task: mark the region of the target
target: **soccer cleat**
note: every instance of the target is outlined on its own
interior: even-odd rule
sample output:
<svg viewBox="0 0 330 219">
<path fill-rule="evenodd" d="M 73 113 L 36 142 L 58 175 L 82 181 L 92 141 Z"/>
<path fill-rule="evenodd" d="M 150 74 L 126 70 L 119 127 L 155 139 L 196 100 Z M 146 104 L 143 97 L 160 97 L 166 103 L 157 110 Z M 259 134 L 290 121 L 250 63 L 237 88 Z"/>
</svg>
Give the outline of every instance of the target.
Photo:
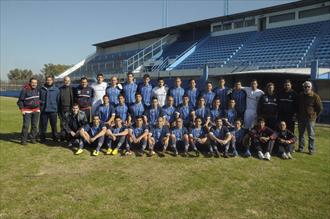
<svg viewBox="0 0 330 219">
<path fill-rule="evenodd" d="M 264 157 L 266 158 L 264 159 L 270 161 L 271 160 L 271 156 L 269 152 L 266 152 Z"/>
<path fill-rule="evenodd" d="M 281 158 L 284 159 L 289 159 L 286 153 L 284 152 L 283 151 Z"/>
<path fill-rule="evenodd" d="M 234 150 L 233 153 L 233 157 L 237 157 L 238 155 L 238 154 L 237 150 Z"/>
<path fill-rule="evenodd" d="M 287 155 L 288 159 L 293 159 L 293 158 L 290 152 L 288 152 Z"/>
<path fill-rule="evenodd" d="M 150 150 L 148 156 L 151 157 L 156 154 L 155 153 L 153 150 L 152 150 Z"/>
<path fill-rule="evenodd" d="M 106 152 L 107 155 L 112 155 L 110 154 L 114 151 L 110 148 L 108 148 Z"/>
<path fill-rule="evenodd" d="M 248 150 L 246 150 L 245 154 L 244 152 L 244 157 L 251 157 L 251 152 Z"/>
<path fill-rule="evenodd" d="M 224 152 L 223 155 L 224 158 L 229 158 L 228 152 Z"/>
<path fill-rule="evenodd" d="M 94 150 L 92 155 L 94 156 L 98 156 L 99 155 L 99 151 L 95 150 Z"/>
<path fill-rule="evenodd" d="M 178 155 L 178 151 L 176 150 L 174 150 L 174 156 L 177 156 Z"/>
<path fill-rule="evenodd" d="M 264 154 L 260 151 L 258 151 L 258 158 L 261 159 L 265 159 Z"/>
<path fill-rule="evenodd" d="M 220 154 L 218 150 L 215 150 L 214 153 L 214 157 L 220 157 Z"/>
<path fill-rule="evenodd" d="M 72 147 L 73 145 L 72 141 L 70 141 L 67 146 L 68 147 Z"/>
<path fill-rule="evenodd" d="M 75 153 L 75 155 L 79 155 L 79 154 L 83 153 L 83 149 L 78 149 Z"/>
<path fill-rule="evenodd" d="M 117 155 L 118 153 L 118 149 L 116 148 L 112 151 L 112 155 Z"/>
<path fill-rule="evenodd" d="M 125 156 L 129 156 L 133 154 L 132 153 L 131 151 L 126 151 L 125 154 Z"/>
</svg>

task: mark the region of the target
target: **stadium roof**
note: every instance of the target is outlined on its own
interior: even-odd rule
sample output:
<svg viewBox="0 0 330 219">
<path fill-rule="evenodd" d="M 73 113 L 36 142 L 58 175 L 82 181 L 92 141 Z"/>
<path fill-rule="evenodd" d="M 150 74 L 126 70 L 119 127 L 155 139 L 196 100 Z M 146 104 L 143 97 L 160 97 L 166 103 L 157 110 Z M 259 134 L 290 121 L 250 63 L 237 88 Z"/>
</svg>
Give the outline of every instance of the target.
<svg viewBox="0 0 330 219">
<path fill-rule="evenodd" d="M 326 2 L 329 0 L 304 0 L 300 1 L 297 1 L 285 4 L 278 5 L 245 12 L 238 13 L 230 15 L 217 17 L 183 24 L 151 31 L 146 32 L 124 37 L 112 40 L 94 44 L 92 45 L 103 48 L 130 43 L 138 41 L 151 39 L 154 38 L 161 37 L 167 34 L 172 34 L 177 33 L 180 31 L 189 30 L 193 28 L 202 28 L 209 27 L 212 23 L 229 21 L 246 17 L 254 16 L 262 14 L 270 13 L 279 11 L 292 9 L 316 4 Z"/>
</svg>

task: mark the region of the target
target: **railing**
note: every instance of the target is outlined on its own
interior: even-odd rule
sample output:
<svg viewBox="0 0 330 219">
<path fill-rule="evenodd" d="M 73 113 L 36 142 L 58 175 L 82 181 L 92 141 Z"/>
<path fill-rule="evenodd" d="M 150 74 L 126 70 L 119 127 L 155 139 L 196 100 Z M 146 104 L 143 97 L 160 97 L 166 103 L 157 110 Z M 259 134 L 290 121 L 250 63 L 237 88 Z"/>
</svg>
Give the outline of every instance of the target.
<svg viewBox="0 0 330 219">
<path fill-rule="evenodd" d="M 163 37 L 157 41 L 148 46 L 136 54 L 126 60 L 126 71 L 133 71 L 143 64 L 146 61 L 150 59 L 163 50 L 164 45 L 168 44 L 167 43 L 167 37 L 171 35 L 168 34 L 167 35 Z"/>
<path fill-rule="evenodd" d="M 166 57 L 160 65 L 154 65 L 151 70 L 152 72 L 155 71 L 159 71 L 165 69 L 167 67 L 169 59 L 170 59 L 169 55 L 168 57 Z"/>
</svg>

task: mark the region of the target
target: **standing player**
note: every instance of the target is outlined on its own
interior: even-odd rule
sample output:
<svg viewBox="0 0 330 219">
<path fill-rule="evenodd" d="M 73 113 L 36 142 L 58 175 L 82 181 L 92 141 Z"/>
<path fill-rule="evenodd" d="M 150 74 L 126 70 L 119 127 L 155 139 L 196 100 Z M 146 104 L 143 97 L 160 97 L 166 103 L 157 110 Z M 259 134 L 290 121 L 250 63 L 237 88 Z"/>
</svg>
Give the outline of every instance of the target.
<svg viewBox="0 0 330 219">
<path fill-rule="evenodd" d="M 298 105 L 297 100 L 298 96 L 296 92 L 292 89 L 291 81 L 287 79 L 284 83 L 284 87 L 282 91 L 282 92 L 279 93 L 279 98 L 278 102 L 279 106 L 278 105 L 279 116 L 279 120 L 281 121 L 285 121 L 286 124 L 288 129 L 293 133 L 294 133 L 295 124 L 294 119 L 295 115 L 297 112 Z"/>
<path fill-rule="evenodd" d="M 153 97 L 156 97 L 158 100 L 160 107 L 163 107 L 165 105 L 167 93 L 168 93 L 168 89 L 165 85 L 164 79 L 160 78 L 158 80 L 158 86 L 153 89 L 152 92 Z"/>
<path fill-rule="evenodd" d="M 112 75 L 110 83 L 111 82 L 110 86 L 106 89 L 106 92 L 110 99 L 110 104 L 114 106 L 114 107 L 118 105 L 119 104 L 119 100 L 118 98 L 121 92 L 121 90 L 118 86 L 118 78 Z"/>
<path fill-rule="evenodd" d="M 128 134 L 127 136 L 128 140 L 128 144 L 131 149 L 133 147 L 131 146 L 139 147 L 140 150 L 139 151 L 137 154 L 138 156 L 142 156 L 147 145 L 149 131 L 147 127 L 143 125 L 143 120 L 142 116 L 138 116 L 136 117 L 135 118 L 135 122 L 132 126 L 132 127 L 128 129 Z M 151 149 L 149 155 L 151 156 L 155 153 Z"/>
<path fill-rule="evenodd" d="M 219 83 L 219 87 L 215 88 L 215 93 L 218 98 L 220 98 L 222 104 L 221 107 L 222 110 L 225 110 L 227 107 L 229 95 L 231 94 L 231 89 L 225 87 L 225 80 L 224 78 L 220 78 Z"/>
<path fill-rule="evenodd" d="M 208 108 L 211 108 L 213 103 L 213 101 L 216 95 L 212 90 L 213 90 L 213 86 L 211 82 L 207 82 L 206 87 L 206 91 L 204 92 L 202 96 L 205 100 L 205 103 Z"/>
<path fill-rule="evenodd" d="M 23 116 L 23 125 L 21 135 L 21 143 L 22 145 L 26 145 L 28 136 L 30 123 L 31 123 L 31 141 L 34 145 L 36 143 L 37 129 L 38 122 L 40 111 L 40 100 L 39 91 L 37 87 L 38 83 L 37 79 L 33 78 L 29 79 L 29 84 L 24 85 L 22 91 L 21 89 L 20 95 L 18 99 L 17 104 Z"/>
<path fill-rule="evenodd" d="M 45 142 L 45 136 L 47 128 L 48 123 L 48 119 L 50 121 L 50 125 L 52 130 L 52 137 L 53 141 L 58 142 L 57 123 L 58 104 L 59 98 L 59 89 L 55 86 L 54 81 L 54 77 L 52 76 L 47 76 L 46 79 L 46 83 L 41 87 L 40 92 L 40 105 L 41 111 L 39 125 L 39 130 L 40 140 L 41 142 Z"/>
<path fill-rule="evenodd" d="M 214 148 L 214 154 L 217 158 L 218 157 L 220 156 L 219 149 L 223 151 L 224 151 L 223 156 L 226 158 L 230 157 L 228 155 L 229 146 L 231 138 L 231 135 L 227 127 L 223 126 L 223 123 L 221 118 L 217 118 L 216 121 L 216 125 L 211 128 L 209 133 L 210 145 L 211 143 L 213 150 Z"/>
<path fill-rule="evenodd" d="M 170 134 L 172 147 L 174 151 L 174 156 L 178 156 L 178 152 L 177 147 L 179 146 L 183 146 L 185 150 L 184 151 L 184 156 L 187 156 L 187 151 L 189 147 L 189 141 L 188 130 L 183 126 L 183 122 L 182 118 L 177 118 L 176 121 L 176 125 L 171 131 L 171 136 Z"/>
<path fill-rule="evenodd" d="M 196 87 L 196 83 L 195 79 L 190 79 L 189 82 L 189 88 L 186 92 L 186 93 L 188 96 L 189 97 L 191 106 L 195 108 L 197 105 L 197 101 L 199 96 L 199 92 L 197 88 Z"/>
<path fill-rule="evenodd" d="M 275 87 L 273 83 L 268 83 L 266 86 L 266 93 L 262 95 L 259 101 L 258 106 L 258 113 L 257 111 L 258 116 L 264 118 L 267 125 L 269 127 L 273 130 L 277 129 L 278 109 L 278 99 L 275 93 Z"/>
<path fill-rule="evenodd" d="M 141 93 L 143 99 L 142 100 L 142 101 L 146 108 L 149 108 L 151 104 L 152 93 L 152 89 L 153 89 L 151 84 L 150 83 L 150 75 L 146 74 L 143 77 L 143 83 L 139 88 L 139 93 Z"/>
<path fill-rule="evenodd" d="M 134 103 L 135 103 L 135 96 L 137 89 L 137 85 L 134 81 L 134 79 L 133 72 L 132 74 L 131 72 L 127 74 L 127 82 L 124 84 L 123 89 L 124 94 L 126 102 L 127 105 L 129 106 Z"/>
<path fill-rule="evenodd" d="M 99 73 L 98 75 L 97 73 L 97 82 L 92 84 L 91 86 L 94 91 L 94 94 L 92 106 L 92 115 L 94 115 L 99 106 L 103 103 L 103 96 L 106 94 L 107 84 L 108 83 L 104 82 L 104 77 L 103 73 Z"/>
<path fill-rule="evenodd" d="M 98 156 L 101 148 L 104 142 L 104 139 L 106 131 L 107 130 L 105 126 L 100 120 L 99 116 L 98 115 L 94 115 L 93 117 L 93 121 L 91 125 L 87 124 L 85 127 L 80 130 L 80 135 L 82 139 L 78 149 L 75 154 L 78 155 L 82 153 L 83 153 L 84 144 L 86 143 L 92 146 L 96 147 L 96 148 L 93 152 L 93 156 Z"/>
<path fill-rule="evenodd" d="M 169 90 L 171 91 L 169 93 L 172 97 L 173 95 L 174 101 L 174 106 L 177 107 L 181 104 L 182 104 L 183 100 L 183 96 L 185 92 L 183 88 L 181 86 L 182 83 L 181 78 L 177 77 L 175 80 L 175 87 Z"/>
<path fill-rule="evenodd" d="M 161 150 L 160 155 L 161 156 L 165 156 L 165 152 L 167 148 L 169 143 L 170 133 L 168 126 L 164 125 L 164 118 L 162 117 L 158 117 L 156 126 L 152 127 L 151 128 L 148 138 L 149 149 L 151 150 L 151 154 L 153 154 L 154 149 L 157 148 Z"/>
<path fill-rule="evenodd" d="M 241 82 L 240 81 L 236 81 L 234 88 L 232 91 L 231 95 L 231 99 L 235 100 L 236 105 L 235 106 L 236 110 L 238 115 L 237 116 L 242 119 L 244 118 L 244 113 L 246 109 L 246 98 L 247 94 L 246 93 L 242 88 Z"/>
<path fill-rule="evenodd" d="M 80 80 L 80 85 L 75 89 L 74 90 L 74 98 L 75 102 L 79 104 L 79 106 L 80 110 L 84 111 L 86 115 L 88 122 L 90 122 L 91 116 L 91 111 L 92 101 L 94 97 L 94 92 L 93 88 L 89 87 L 88 84 L 88 80 L 86 77 L 82 77 Z"/>
<path fill-rule="evenodd" d="M 251 82 L 251 87 L 245 87 L 243 88 L 247 94 L 246 99 L 246 109 L 244 115 L 244 124 L 245 128 L 250 129 L 255 125 L 255 123 L 257 116 L 257 108 L 260 97 L 265 93 L 263 91 L 257 88 L 258 86 L 257 80 L 253 79 Z"/>
</svg>

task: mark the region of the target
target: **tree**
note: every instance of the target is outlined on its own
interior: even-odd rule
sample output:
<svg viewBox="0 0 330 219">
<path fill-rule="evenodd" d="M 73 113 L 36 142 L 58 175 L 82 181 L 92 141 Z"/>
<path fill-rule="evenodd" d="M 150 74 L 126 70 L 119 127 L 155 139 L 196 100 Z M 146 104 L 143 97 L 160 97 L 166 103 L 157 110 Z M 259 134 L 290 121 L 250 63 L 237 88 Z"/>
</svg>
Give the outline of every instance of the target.
<svg viewBox="0 0 330 219">
<path fill-rule="evenodd" d="M 26 69 L 19 69 L 15 68 L 15 69 L 9 71 L 9 74 L 8 72 L 7 76 L 10 81 L 16 81 L 27 80 L 31 78 L 33 74 L 34 73 L 30 70 Z"/>
<path fill-rule="evenodd" d="M 44 64 L 44 66 L 41 70 L 41 71 L 44 75 L 45 76 L 51 75 L 56 76 L 62 73 L 69 68 L 73 66 L 72 65 L 68 65 L 56 64 L 48 63 L 50 64 Z"/>
</svg>

